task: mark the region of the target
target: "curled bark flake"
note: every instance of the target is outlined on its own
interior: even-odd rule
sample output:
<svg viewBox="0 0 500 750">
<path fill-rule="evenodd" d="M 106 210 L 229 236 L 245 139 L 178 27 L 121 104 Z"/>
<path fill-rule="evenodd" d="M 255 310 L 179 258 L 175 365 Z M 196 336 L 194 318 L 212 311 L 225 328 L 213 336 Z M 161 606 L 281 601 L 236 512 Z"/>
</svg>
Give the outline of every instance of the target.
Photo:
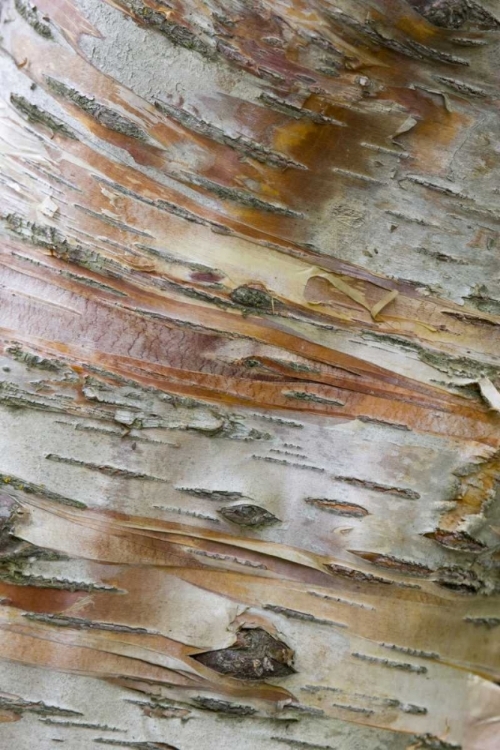
<svg viewBox="0 0 500 750">
<path fill-rule="evenodd" d="M 370 313 L 373 320 L 376 320 L 377 316 L 393 301 L 395 300 L 399 293 L 397 290 L 392 290 L 371 308 Z"/>
<path fill-rule="evenodd" d="M 500 413 L 500 393 L 491 381 L 487 378 L 481 378 L 478 383 L 481 394 L 483 398 L 487 403 L 491 409 L 499 413 Z"/>
<path fill-rule="evenodd" d="M 193 658 L 208 667 L 222 674 L 228 675 L 241 680 L 261 680 L 284 677 L 294 673 L 293 662 L 294 652 L 283 642 L 277 639 L 261 628 L 239 630 L 236 643 L 229 648 L 197 654 Z"/>
<path fill-rule="evenodd" d="M 327 293 L 323 299 L 322 295 L 316 291 L 315 281 L 319 279 L 323 279 L 340 292 L 370 312 L 370 306 L 366 299 L 365 295 L 357 289 L 349 284 L 339 277 L 332 274 L 326 274 L 318 267 L 314 267 L 308 275 L 308 279 L 304 288 L 304 296 L 307 302 L 312 305 L 331 304 Z"/>
</svg>

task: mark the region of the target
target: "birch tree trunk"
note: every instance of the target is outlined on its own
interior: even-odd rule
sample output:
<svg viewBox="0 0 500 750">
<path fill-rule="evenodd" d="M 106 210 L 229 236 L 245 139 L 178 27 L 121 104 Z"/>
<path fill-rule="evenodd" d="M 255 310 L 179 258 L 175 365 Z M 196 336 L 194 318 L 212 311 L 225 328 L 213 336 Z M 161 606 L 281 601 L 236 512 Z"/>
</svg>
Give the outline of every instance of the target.
<svg viewBox="0 0 500 750">
<path fill-rule="evenodd" d="M 496 0 L 42 0 L 4 0 L 0 2 L 1 324 L 0 746 L 83 749 L 106 745 L 144 750 L 404 750 L 495 750 L 500 732 L 500 505 L 497 494 L 500 459 L 500 244 L 499 9 Z"/>
</svg>

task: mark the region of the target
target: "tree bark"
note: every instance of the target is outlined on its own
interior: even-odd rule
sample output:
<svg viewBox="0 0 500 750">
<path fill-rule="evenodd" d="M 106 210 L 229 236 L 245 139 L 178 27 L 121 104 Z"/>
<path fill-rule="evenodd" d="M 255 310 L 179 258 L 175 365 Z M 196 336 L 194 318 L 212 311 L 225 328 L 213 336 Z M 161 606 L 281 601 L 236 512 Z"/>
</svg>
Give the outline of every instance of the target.
<svg viewBox="0 0 500 750">
<path fill-rule="evenodd" d="M 0 574 L 1 733 L 5 747 L 49 749 L 62 742 L 72 750 L 108 745 L 146 750 L 281 750 L 379 749 L 494 750 L 499 740 L 500 504 L 497 491 L 500 462 L 499 74 L 500 13 L 494 0 L 101 0 L 1 1 L 1 191 Z"/>
</svg>

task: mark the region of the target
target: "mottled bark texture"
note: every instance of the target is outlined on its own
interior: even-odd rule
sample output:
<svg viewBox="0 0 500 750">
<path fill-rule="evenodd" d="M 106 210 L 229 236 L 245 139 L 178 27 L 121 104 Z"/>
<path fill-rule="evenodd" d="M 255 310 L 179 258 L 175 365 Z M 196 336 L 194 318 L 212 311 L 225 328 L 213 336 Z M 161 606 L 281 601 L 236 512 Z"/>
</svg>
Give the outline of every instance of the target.
<svg viewBox="0 0 500 750">
<path fill-rule="evenodd" d="M 0 466 L 0 743 L 1 747 L 84 750 L 99 745 L 170 750 L 493 750 L 498 747 L 500 703 L 500 504 L 497 491 L 500 466 L 500 246 L 499 7 L 495 0 L 43 0 L 4 0 L 0 4 L 0 225 L 1 301 Z"/>
</svg>

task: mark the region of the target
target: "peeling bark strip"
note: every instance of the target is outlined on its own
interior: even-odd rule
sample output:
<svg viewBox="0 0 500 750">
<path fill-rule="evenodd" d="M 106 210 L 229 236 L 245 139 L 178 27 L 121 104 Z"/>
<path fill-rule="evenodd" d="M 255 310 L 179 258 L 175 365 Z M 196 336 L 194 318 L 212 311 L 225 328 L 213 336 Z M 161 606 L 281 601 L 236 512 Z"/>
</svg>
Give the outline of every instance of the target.
<svg viewBox="0 0 500 750">
<path fill-rule="evenodd" d="M 497 750 L 500 707 L 500 532 L 499 527 L 500 417 L 499 148 L 499 16 L 493 0 L 305 0 L 209 3 L 193 0 L 6 0 L 0 3 L 0 310 L 0 643 L 2 748 L 112 746 L 145 750 L 281 750 L 376 750 Z"/>
</svg>

